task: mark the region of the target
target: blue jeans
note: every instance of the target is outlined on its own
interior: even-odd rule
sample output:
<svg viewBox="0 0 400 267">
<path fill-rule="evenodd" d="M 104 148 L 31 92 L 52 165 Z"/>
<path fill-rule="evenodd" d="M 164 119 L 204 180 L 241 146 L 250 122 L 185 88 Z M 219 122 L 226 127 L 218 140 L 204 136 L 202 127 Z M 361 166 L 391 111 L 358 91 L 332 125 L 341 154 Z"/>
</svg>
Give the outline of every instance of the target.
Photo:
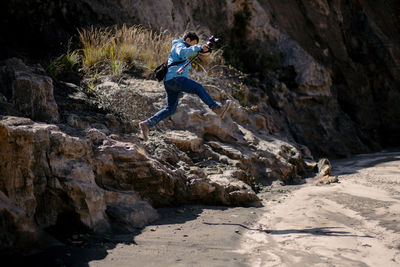
<svg viewBox="0 0 400 267">
<path fill-rule="evenodd" d="M 183 92 L 198 95 L 203 102 L 211 109 L 218 107 L 220 106 L 214 101 L 201 84 L 198 83 L 185 77 L 176 77 L 164 82 L 165 89 L 167 94 L 166 98 L 167 102 L 167 106 L 163 109 L 158 112 L 154 115 L 146 120 L 147 123 L 150 128 L 153 127 L 161 121 L 165 119 L 175 113 L 178 105 L 179 99 L 183 96 Z"/>
</svg>

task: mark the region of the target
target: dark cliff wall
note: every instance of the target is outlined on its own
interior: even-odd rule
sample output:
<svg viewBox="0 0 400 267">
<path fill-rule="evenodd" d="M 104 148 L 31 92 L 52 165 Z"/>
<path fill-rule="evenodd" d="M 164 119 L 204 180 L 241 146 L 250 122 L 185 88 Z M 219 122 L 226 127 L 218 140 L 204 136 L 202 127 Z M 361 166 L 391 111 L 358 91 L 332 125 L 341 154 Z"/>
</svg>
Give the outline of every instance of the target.
<svg viewBox="0 0 400 267">
<path fill-rule="evenodd" d="M 226 46 L 226 55 L 229 62 L 248 72 L 256 73 L 261 80 L 266 81 L 271 74 L 286 86 L 291 97 L 286 97 L 284 105 L 274 107 L 285 117 L 291 135 L 298 142 L 309 146 L 312 151 L 328 155 L 342 155 L 368 151 L 378 148 L 377 143 L 381 145 L 400 145 L 400 92 L 400 2 L 393 0 L 380 1 L 366 0 L 295 0 L 278 1 L 266 0 L 237 0 L 215 1 L 206 0 L 120 1 L 103 0 L 53 1 L 44 0 L 30 1 L 12 0 L 1 4 L 2 39 L 0 43 L 3 59 L 22 51 L 28 56 L 41 57 L 50 51 L 60 51 L 78 27 L 93 25 L 133 24 L 140 23 L 148 27 L 168 29 L 172 32 L 181 33 L 188 28 L 196 29 L 206 35 L 213 33 L 222 36 Z M 268 92 L 272 102 L 282 102 L 281 96 Z M 306 104 L 304 98 L 310 99 Z"/>
<path fill-rule="evenodd" d="M 359 128 L 371 138 L 378 140 L 382 145 L 399 145 L 400 123 L 400 107 L 396 104 L 400 98 L 400 68 L 399 64 L 400 54 L 400 1 L 374 1 L 370 0 L 338 1 L 288 0 L 290 1 L 265 1 L 265 8 L 270 8 L 275 16 L 276 22 L 314 58 L 322 64 L 332 69 L 332 88 L 337 94 L 338 101 L 342 109 L 356 124 Z M 327 3 L 324 12 L 317 12 L 323 2 Z"/>
</svg>

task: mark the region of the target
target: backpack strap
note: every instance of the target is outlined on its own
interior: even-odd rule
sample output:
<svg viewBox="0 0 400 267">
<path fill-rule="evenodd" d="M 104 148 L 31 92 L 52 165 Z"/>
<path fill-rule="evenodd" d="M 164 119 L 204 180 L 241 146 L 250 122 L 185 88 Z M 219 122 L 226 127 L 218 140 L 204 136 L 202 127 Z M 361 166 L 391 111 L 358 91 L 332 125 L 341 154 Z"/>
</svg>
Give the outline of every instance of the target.
<svg viewBox="0 0 400 267">
<path fill-rule="evenodd" d="M 167 65 L 168 68 L 172 66 L 180 64 L 186 62 L 186 60 L 182 60 L 184 61 L 171 62 L 173 63 Z"/>
</svg>

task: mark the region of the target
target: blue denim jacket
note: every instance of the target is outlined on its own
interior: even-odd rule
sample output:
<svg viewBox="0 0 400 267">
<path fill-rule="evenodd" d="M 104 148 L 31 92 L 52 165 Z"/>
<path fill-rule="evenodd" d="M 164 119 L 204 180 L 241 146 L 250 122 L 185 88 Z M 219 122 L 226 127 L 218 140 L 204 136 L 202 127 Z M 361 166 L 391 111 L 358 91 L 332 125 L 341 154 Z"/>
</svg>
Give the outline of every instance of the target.
<svg viewBox="0 0 400 267">
<path fill-rule="evenodd" d="M 186 60 L 186 61 L 180 64 L 169 67 L 165 79 L 165 81 L 169 80 L 175 77 L 184 77 L 189 78 L 189 70 L 191 66 L 190 65 L 186 67 L 184 71 L 180 74 L 177 74 L 176 71 L 187 62 L 188 62 L 188 58 L 196 53 L 201 51 L 202 47 L 201 45 L 198 45 L 188 46 L 181 37 L 180 39 L 175 40 L 172 42 L 173 46 L 172 47 L 171 52 L 168 58 L 168 64 L 172 64 L 170 63 L 175 62 Z"/>
</svg>

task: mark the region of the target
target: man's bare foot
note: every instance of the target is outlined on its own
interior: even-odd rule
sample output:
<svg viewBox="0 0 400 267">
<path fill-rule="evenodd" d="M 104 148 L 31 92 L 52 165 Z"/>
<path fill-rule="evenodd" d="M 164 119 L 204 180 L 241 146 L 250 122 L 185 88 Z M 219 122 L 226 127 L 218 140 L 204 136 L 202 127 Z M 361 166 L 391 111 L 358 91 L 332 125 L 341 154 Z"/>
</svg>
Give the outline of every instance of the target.
<svg viewBox="0 0 400 267">
<path fill-rule="evenodd" d="M 224 105 L 223 107 L 219 107 L 212 109 L 213 111 L 214 112 L 222 118 L 220 119 L 224 119 L 224 118 L 227 113 L 227 112 L 231 107 L 233 103 L 233 101 L 231 100 L 227 100 Z"/>
<path fill-rule="evenodd" d="M 145 141 L 149 140 L 148 139 L 149 128 L 147 124 L 147 122 L 143 121 L 139 123 L 139 127 L 141 131 L 140 136 L 140 138 L 144 140 Z"/>
</svg>

